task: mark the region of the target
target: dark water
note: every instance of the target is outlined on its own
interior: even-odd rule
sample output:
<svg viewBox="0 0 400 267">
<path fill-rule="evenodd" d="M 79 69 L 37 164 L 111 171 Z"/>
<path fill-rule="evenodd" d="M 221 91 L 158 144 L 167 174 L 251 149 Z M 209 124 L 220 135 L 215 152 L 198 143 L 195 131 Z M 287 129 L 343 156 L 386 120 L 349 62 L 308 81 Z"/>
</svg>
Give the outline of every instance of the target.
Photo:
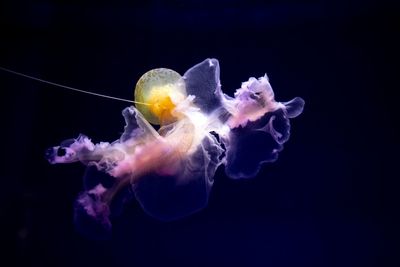
<svg viewBox="0 0 400 267">
<path fill-rule="evenodd" d="M 76 232 L 73 225 L 73 201 L 82 188 L 83 165 L 49 165 L 44 158 L 44 149 L 83 132 L 96 141 L 114 141 L 122 133 L 124 123 L 121 114 L 124 103 L 73 93 L 0 72 L 2 135 L 3 143 L 1 185 L 2 251 L 14 266 L 398 266 L 399 237 L 394 229 L 398 226 L 399 182 L 395 171 L 399 147 L 396 118 L 397 102 L 392 93 L 397 89 L 394 54 L 398 48 L 396 21 L 399 8 L 384 1 L 273 1 L 269 3 L 258 1 L 173 1 L 169 5 L 158 1 L 144 1 L 140 3 L 91 3 L 38 1 L 34 2 L 4 1 L 0 3 L 0 65 L 67 85 L 124 98 L 133 98 L 133 88 L 137 80 L 144 72 L 157 67 L 168 67 L 181 73 L 209 56 L 220 60 L 222 89 L 230 94 L 251 76 L 261 76 L 267 71 L 278 101 L 285 101 L 301 95 L 306 101 L 305 113 L 292 121 L 292 135 L 276 163 L 264 166 L 257 178 L 250 180 L 229 180 L 221 169 L 217 172 L 208 207 L 195 215 L 178 221 L 166 223 L 156 221 L 145 214 L 135 202 L 128 205 L 122 215 L 113 221 L 113 236 L 108 242 L 87 240 Z"/>
</svg>

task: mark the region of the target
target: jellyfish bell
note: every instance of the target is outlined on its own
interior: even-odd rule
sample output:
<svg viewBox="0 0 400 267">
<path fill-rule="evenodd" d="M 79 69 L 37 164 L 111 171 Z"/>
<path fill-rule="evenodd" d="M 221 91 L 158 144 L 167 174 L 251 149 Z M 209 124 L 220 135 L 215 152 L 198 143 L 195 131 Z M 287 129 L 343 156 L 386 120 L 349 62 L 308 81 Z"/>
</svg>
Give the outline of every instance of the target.
<svg viewBox="0 0 400 267">
<path fill-rule="evenodd" d="M 138 81 L 135 88 L 135 101 L 139 102 L 137 108 L 149 122 L 155 125 L 165 125 L 176 121 L 179 119 L 180 113 L 175 110 L 175 107 L 184 100 L 187 96 L 185 84 L 180 74 L 170 69 L 164 68 L 158 68 L 149 71 L 142 75 Z"/>
</svg>

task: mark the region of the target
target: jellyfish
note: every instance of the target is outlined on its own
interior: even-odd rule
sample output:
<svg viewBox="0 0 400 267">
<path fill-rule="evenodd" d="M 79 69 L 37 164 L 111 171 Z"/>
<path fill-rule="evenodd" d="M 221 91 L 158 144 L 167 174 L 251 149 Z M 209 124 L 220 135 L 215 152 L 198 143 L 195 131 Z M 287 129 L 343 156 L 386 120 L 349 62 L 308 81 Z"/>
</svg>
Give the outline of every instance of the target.
<svg viewBox="0 0 400 267">
<path fill-rule="evenodd" d="M 222 93 L 219 76 L 220 70 L 218 59 L 206 59 L 186 71 L 183 76 L 170 69 L 162 68 L 150 70 L 138 80 L 135 90 L 135 106 L 126 107 L 122 112 L 125 122 L 125 128 L 120 138 L 113 142 L 101 142 L 94 144 L 89 137 L 81 134 L 76 138 L 63 141 L 60 145 L 49 148 L 46 152 L 46 158 L 51 164 L 80 162 L 88 166 L 84 175 L 84 189 L 77 198 L 75 205 L 75 221 L 78 228 L 85 232 L 111 232 L 112 218 L 120 213 L 125 203 L 135 199 L 147 214 L 159 220 L 166 221 L 176 220 L 199 211 L 206 206 L 214 181 L 215 172 L 222 165 L 227 176 L 233 179 L 249 178 L 256 177 L 263 163 L 276 161 L 290 135 L 290 119 L 301 114 L 304 106 L 304 99 L 297 97 L 287 102 L 276 102 L 267 74 L 257 79 L 252 77 L 241 85 L 232 96 Z"/>
</svg>

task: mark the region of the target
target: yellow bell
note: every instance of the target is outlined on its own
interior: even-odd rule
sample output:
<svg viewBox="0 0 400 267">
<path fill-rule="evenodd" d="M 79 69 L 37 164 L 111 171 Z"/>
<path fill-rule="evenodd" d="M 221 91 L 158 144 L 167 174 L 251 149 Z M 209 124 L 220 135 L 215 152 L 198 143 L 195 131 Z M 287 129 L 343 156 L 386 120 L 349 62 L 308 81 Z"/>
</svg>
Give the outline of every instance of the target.
<svg viewBox="0 0 400 267">
<path fill-rule="evenodd" d="M 135 90 L 135 101 L 137 101 L 137 108 L 150 123 L 157 125 L 165 125 L 173 122 L 177 120 L 176 115 L 173 111 L 178 103 L 186 98 L 186 89 L 182 78 L 180 74 L 170 69 L 162 68 L 154 69 L 147 72 L 138 80 Z"/>
</svg>

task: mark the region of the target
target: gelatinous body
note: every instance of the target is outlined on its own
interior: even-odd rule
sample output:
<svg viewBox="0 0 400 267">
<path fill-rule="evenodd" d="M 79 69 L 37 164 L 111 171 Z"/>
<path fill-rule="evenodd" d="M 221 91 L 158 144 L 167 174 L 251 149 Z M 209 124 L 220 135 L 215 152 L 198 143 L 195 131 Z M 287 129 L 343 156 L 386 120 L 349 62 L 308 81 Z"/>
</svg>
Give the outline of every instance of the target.
<svg viewBox="0 0 400 267">
<path fill-rule="evenodd" d="M 93 144 L 88 137 L 81 135 L 75 139 L 64 141 L 61 145 L 49 149 L 46 154 L 50 163 L 66 163 L 79 161 L 89 166 L 85 176 L 85 189 L 78 198 L 76 205 L 76 220 L 80 228 L 85 228 L 95 229 L 93 224 L 107 232 L 111 227 L 110 217 L 119 212 L 123 203 L 135 197 L 146 213 L 161 220 L 172 220 L 194 213 L 207 205 L 208 197 L 213 184 L 214 173 L 220 165 L 224 165 L 227 176 L 237 179 L 254 177 L 263 163 L 275 161 L 285 142 L 289 139 L 290 129 L 289 119 L 297 116 L 303 111 L 304 101 L 298 97 L 288 102 L 276 102 L 267 75 L 258 79 L 251 78 L 241 86 L 231 98 L 222 92 L 219 77 L 219 62 L 215 59 L 207 59 L 188 70 L 182 77 L 177 73 L 168 69 L 157 69 L 150 71 L 141 77 L 137 84 L 135 92 L 135 100 L 140 102 L 137 107 L 128 107 L 123 110 L 126 126 L 120 139 L 112 143 L 103 143 Z M 156 131 L 150 123 L 159 124 L 160 128 Z"/>
</svg>

